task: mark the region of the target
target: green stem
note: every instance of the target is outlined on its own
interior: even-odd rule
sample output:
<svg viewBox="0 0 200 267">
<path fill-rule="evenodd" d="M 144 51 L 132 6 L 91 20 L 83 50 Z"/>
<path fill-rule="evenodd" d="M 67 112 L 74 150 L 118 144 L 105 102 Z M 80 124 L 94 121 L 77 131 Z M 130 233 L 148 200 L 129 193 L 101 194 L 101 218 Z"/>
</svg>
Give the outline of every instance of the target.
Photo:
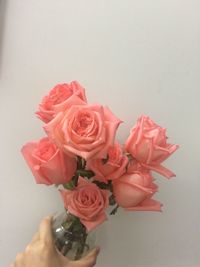
<svg viewBox="0 0 200 267">
<path fill-rule="evenodd" d="M 75 259 L 76 260 L 80 259 L 81 258 L 83 253 L 84 253 L 84 250 L 86 245 L 87 233 L 85 232 L 81 234 L 83 234 L 83 236 L 79 242 L 80 242 L 76 252 Z"/>
<path fill-rule="evenodd" d="M 86 230 L 85 226 L 80 222 L 79 218 L 72 215 L 69 221 L 64 221 L 62 224 L 66 232 L 63 236 L 56 240 L 56 245 L 60 252 L 65 256 L 67 256 L 68 252 L 72 249 L 74 245 L 78 244 L 78 246 L 75 252 L 75 258 L 73 259 L 77 260 L 81 258 L 83 253 L 86 246 L 87 233 Z"/>
</svg>

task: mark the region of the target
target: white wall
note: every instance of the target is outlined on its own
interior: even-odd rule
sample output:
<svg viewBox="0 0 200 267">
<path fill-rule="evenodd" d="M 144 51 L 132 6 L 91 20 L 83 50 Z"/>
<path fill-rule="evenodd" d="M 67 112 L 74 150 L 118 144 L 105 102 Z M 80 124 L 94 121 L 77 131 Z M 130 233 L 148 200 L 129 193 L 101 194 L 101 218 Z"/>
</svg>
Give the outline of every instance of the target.
<svg viewBox="0 0 200 267">
<path fill-rule="evenodd" d="M 200 267 L 200 159 L 199 155 L 200 147 L 200 51 L 200 0 L 195 0 L 123 0 L 58 0 L 0 0 L 0 111 L 0 267 L 8 267 L 16 253 L 23 250 L 35 231 L 41 218 L 46 215 L 62 209 L 61 201 L 55 189 L 34 184 L 33 178 L 20 153 L 20 148 L 24 142 L 38 138 L 43 135 L 40 121 L 34 117 L 34 112 L 42 96 L 57 82 L 67 82 L 76 79 L 86 87 L 89 101 L 107 104 L 124 122 L 119 133 L 120 140 L 124 140 L 130 128 L 141 113 L 148 114 L 156 121 L 167 128 L 172 142 L 181 144 L 181 149 L 165 164 L 177 173 L 177 177 L 169 181 L 157 175 L 160 191 L 156 198 L 164 203 L 164 213 L 127 213 L 122 211 L 103 226 L 99 243 L 102 249 L 97 266 L 102 267 L 148 267 Z"/>
</svg>

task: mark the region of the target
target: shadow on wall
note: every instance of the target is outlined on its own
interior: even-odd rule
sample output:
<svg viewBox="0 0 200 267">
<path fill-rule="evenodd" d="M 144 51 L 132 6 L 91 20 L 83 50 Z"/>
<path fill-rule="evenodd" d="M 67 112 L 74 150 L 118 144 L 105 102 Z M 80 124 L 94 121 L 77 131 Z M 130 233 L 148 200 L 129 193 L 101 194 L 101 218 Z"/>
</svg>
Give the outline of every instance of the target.
<svg viewBox="0 0 200 267">
<path fill-rule="evenodd" d="M 2 63 L 3 47 L 3 40 L 4 30 L 5 26 L 4 28 L 5 21 L 6 7 L 6 2 L 8 1 L 4 0 L 0 0 L 0 76 L 1 78 L 2 68 Z"/>
</svg>

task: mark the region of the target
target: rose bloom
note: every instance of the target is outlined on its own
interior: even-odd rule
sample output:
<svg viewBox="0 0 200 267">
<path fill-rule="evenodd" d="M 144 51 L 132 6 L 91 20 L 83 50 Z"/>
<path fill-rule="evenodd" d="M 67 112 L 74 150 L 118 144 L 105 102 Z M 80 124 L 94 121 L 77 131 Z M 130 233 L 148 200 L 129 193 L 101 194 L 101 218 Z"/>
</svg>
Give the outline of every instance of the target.
<svg viewBox="0 0 200 267">
<path fill-rule="evenodd" d="M 87 169 L 88 169 L 92 170 L 95 174 L 94 179 L 99 181 L 102 182 L 106 183 L 110 180 L 114 180 L 118 178 L 123 175 L 126 171 L 126 167 L 128 163 L 128 158 L 123 153 L 122 147 L 119 143 L 115 143 L 114 146 L 110 146 L 108 150 L 108 156 L 107 154 L 108 159 L 105 164 L 104 160 L 100 159 L 92 159 L 87 162 Z"/>
<path fill-rule="evenodd" d="M 36 142 L 30 142 L 24 145 L 21 151 L 34 176 L 37 183 L 40 184 L 52 185 L 53 184 L 62 184 L 70 181 L 76 170 L 76 159 L 70 157 L 66 155 L 61 151 L 46 137 Z"/>
<path fill-rule="evenodd" d="M 83 105 L 73 105 L 65 111 L 58 113 L 54 119 L 43 127 L 52 141 L 56 143 L 58 147 L 66 153 L 70 155 L 78 155 L 83 158 L 87 160 L 92 157 L 103 158 L 106 154 L 109 146 L 113 145 L 116 131 L 121 121 L 117 118 L 114 115 L 108 108 L 98 105 L 89 105 L 81 103 Z"/>
<path fill-rule="evenodd" d="M 138 171 L 133 172 L 125 174 L 118 179 L 113 181 L 113 191 L 117 204 L 125 209 L 129 211 L 161 211 L 162 204 L 157 201 L 152 199 L 153 194 L 157 191 L 158 187 L 154 182 L 153 184 L 153 178 L 150 173 Z"/>
<path fill-rule="evenodd" d="M 54 88 L 50 90 L 49 94 L 44 97 L 39 105 L 39 109 L 36 113 L 36 114 L 40 119 L 46 123 L 52 120 L 59 111 L 61 111 L 67 107 L 68 107 L 68 101 L 70 98 L 75 96 L 75 99 L 80 99 L 85 102 L 87 102 L 85 94 L 85 90 L 78 82 L 74 81 L 70 82 L 72 83 L 66 84 L 67 83 L 61 84 L 57 84 Z"/>
<path fill-rule="evenodd" d="M 128 173 L 139 172 L 137 171 L 144 173 L 148 173 L 149 175 L 150 170 L 146 168 L 136 160 L 134 159 L 133 159 L 129 160 L 129 161 L 127 169 L 127 173 Z"/>
<path fill-rule="evenodd" d="M 109 201 L 108 200 L 108 191 L 100 189 L 97 185 L 88 181 L 81 177 L 79 177 L 78 186 L 73 190 L 60 190 L 63 200 L 65 208 L 72 214 L 78 217 L 83 224 L 84 224 L 88 231 L 92 230 L 107 219 L 105 212 L 105 210 L 108 206 Z"/>
<path fill-rule="evenodd" d="M 132 129 L 130 135 L 127 140 L 125 145 L 125 149 L 138 161 L 145 167 L 149 169 L 153 170 L 168 178 L 175 176 L 173 172 L 161 165 L 161 163 L 169 157 L 173 153 L 177 150 L 179 146 L 177 145 L 167 143 L 166 129 L 161 127 L 154 122 L 147 116 L 142 115 L 138 120 L 136 125 Z"/>
</svg>

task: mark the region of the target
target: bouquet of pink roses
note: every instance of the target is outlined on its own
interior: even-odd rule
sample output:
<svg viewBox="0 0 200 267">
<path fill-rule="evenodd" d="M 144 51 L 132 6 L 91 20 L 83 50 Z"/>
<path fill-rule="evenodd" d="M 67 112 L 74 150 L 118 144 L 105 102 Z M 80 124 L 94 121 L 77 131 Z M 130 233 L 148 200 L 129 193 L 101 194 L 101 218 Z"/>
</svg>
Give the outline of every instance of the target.
<svg viewBox="0 0 200 267">
<path fill-rule="evenodd" d="M 150 171 L 154 171 L 168 178 L 175 176 L 173 172 L 161 165 L 171 154 L 177 150 L 178 146 L 167 142 L 166 130 L 155 123 L 147 116 L 142 115 L 131 130 L 128 138 L 122 146 L 115 138 L 118 127 L 122 121 L 115 116 L 108 107 L 97 104 L 88 104 L 83 87 L 75 81 L 69 84 L 57 84 L 42 100 L 36 113 L 39 118 L 45 123 L 43 127 L 47 135 L 38 141 L 29 142 L 23 146 L 22 153 L 34 176 L 37 183 L 57 186 L 62 198 L 66 212 L 55 219 L 53 230 L 55 237 L 55 243 L 57 247 L 63 254 L 75 259 L 79 258 L 90 249 L 89 235 L 91 231 L 107 219 L 106 211 L 109 206 L 113 206 L 111 214 L 115 214 L 120 206 L 128 211 L 160 211 L 162 204 L 152 197 L 159 190 Z"/>
</svg>

